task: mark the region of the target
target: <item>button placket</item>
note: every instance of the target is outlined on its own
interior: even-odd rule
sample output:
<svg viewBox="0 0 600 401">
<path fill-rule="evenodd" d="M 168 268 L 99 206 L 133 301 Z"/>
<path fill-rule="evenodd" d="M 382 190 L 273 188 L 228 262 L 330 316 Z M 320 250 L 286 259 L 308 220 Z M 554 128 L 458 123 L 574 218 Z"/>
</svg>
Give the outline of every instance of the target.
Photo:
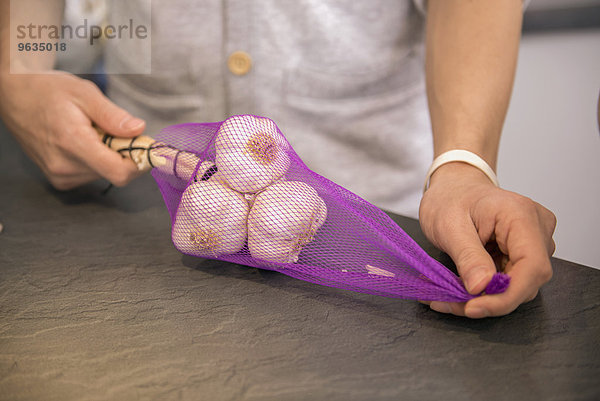
<svg viewBox="0 0 600 401">
<path fill-rule="evenodd" d="M 252 1 L 244 0 L 227 0 L 225 8 L 226 25 L 225 44 L 224 48 L 225 52 L 227 95 L 227 110 L 229 115 L 238 114 L 253 114 L 253 96 L 254 78 L 252 72 L 254 67 L 252 57 L 252 28 L 253 24 Z"/>
</svg>

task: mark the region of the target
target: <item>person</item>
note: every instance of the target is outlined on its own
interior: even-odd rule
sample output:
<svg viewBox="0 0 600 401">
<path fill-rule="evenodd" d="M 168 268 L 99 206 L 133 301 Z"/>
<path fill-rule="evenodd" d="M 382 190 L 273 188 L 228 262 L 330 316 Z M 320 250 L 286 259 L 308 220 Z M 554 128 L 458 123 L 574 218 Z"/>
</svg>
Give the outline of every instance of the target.
<svg viewBox="0 0 600 401">
<path fill-rule="evenodd" d="M 469 293 L 480 294 L 499 267 L 512 278 L 506 293 L 480 296 L 465 303 L 430 302 L 435 311 L 478 318 L 508 314 L 521 304 L 535 298 L 540 287 L 550 280 L 555 217 L 548 209 L 528 198 L 497 187 L 480 168 L 457 160 L 440 165 L 430 177 L 428 188 L 421 197 L 421 186 L 431 159 L 456 149 L 467 150 L 495 168 L 502 126 L 510 98 L 518 52 L 523 5 L 520 0 L 497 2 L 465 2 L 457 0 L 345 2 L 341 1 L 303 2 L 233 2 L 180 0 L 153 3 L 152 73 L 148 75 L 109 75 L 109 100 L 91 83 L 64 72 L 18 75 L 7 73 L 7 0 L 2 0 L 2 72 L 0 76 L 1 116 L 29 156 L 35 161 L 56 188 L 66 190 L 102 177 L 121 187 L 138 175 L 135 165 L 100 144 L 91 123 L 116 136 L 131 137 L 181 121 L 219 121 L 232 114 L 251 113 L 272 117 L 310 168 L 366 198 L 378 206 L 409 215 L 418 215 L 423 232 L 433 244 L 451 256 Z M 135 61 L 136 48 L 114 49 L 107 48 L 107 67 Z M 242 71 L 225 67 L 234 55 L 242 58 Z M 498 262 L 486 248 L 495 243 L 503 259 Z M 114 2 L 113 14 L 133 12 L 118 8 L 127 2 Z"/>
</svg>

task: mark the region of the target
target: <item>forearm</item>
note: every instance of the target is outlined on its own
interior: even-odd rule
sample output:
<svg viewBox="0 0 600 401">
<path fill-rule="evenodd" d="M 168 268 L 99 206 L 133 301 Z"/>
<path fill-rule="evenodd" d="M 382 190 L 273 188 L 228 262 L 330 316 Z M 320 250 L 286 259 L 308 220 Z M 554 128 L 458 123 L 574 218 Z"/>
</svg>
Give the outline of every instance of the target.
<svg viewBox="0 0 600 401">
<path fill-rule="evenodd" d="M 429 0 L 427 22 L 426 57 L 426 70 L 427 92 L 434 139 L 434 156 L 452 149 L 464 149 L 474 152 L 483 158 L 495 169 L 499 140 L 511 93 L 514 78 L 522 20 L 522 0 L 512 0 L 488 2 L 479 1 L 469 2 L 461 0 Z"/>
</svg>

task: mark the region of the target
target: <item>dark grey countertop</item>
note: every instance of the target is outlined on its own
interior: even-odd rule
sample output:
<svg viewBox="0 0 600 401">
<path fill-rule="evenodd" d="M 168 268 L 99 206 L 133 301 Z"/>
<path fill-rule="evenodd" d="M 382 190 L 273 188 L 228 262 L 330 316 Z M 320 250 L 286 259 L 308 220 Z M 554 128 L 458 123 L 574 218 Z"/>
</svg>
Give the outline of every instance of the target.
<svg viewBox="0 0 600 401">
<path fill-rule="evenodd" d="M 153 179 L 148 175 L 123 188 L 100 194 L 106 183 L 96 183 L 68 193 L 54 192 L 1 126 L 0 133 L 0 221 L 5 226 L 0 236 L 0 400 L 9 400 L 377 400 L 600 400 L 600 271 L 554 258 L 554 277 L 536 299 L 507 316 L 476 321 L 435 313 L 419 303 L 349 292 L 306 283 L 275 272 L 183 256 L 171 245 L 169 216 Z M 449 259 L 427 243 L 414 219 L 392 217 L 432 255 L 448 264 Z"/>
</svg>

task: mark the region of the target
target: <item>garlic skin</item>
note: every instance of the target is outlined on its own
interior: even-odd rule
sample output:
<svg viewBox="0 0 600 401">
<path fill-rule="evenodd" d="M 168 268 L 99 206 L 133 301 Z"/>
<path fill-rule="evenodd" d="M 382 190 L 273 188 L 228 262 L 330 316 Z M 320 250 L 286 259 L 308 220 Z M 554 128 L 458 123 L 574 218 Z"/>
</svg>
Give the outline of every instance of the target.
<svg viewBox="0 0 600 401">
<path fill-rule="evenodd" d="M 233 254 L 239 251 L 244 247 L 247 237 L 247 218 L 249 211 L 249 205 L 242 195 L 216 181 L 210 180 L 192 183 L 184 192 L 177 211 L 176 218 L 172 231 L 172 239 L 177 249 L 183 253 L 189 254 L 201 257 L 210 257 L 215 258 L 221 255 Z"/>
<path fill-rule="evenodd" d="M 323 224 L 327 216 L 327 207 L 323 200 L 311 186 L 303 182 L 295 181 L 286 181 L 273 184 L 256 196 L 248 217 L 248 245 L 251 255 L 255 258 L 273 262 L 286 263 L 297 263 L 302 248 L 312 240 L 316 232 Z"/>
<path fill-rule="evenodd" d="M 239 192 L 246 193 L 255 193 L 263 189 L 284 175 L 290 166 L 290 159 L 288 154 L 289 146 L 283 136 L 278 132 L 276 124 L 272 120 L 248 115 L 230 117 L 224 121 L 217 133 L 215 144 L 216 155 L 215 162 L 222 177 L 229 186 Z"/>
</svg>

